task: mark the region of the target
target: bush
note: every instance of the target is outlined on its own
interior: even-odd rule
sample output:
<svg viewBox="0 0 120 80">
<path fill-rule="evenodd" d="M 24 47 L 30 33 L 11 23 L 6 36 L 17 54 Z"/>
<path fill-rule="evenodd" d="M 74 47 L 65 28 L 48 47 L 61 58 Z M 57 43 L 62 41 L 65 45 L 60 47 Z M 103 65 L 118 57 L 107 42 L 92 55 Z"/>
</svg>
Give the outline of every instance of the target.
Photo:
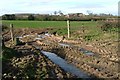
<svg viewBox="0 0 120 80">
<path fill-rule="evenodd" d="M 29 15 L 28 18 L 28 20 L 34 20 L 35 19 L 33 15 Z"/>
<path fill-rule="evenodd" d="M 105 22 L 100 22 L 101 26 L 101 29 L 104 31 L 116 31 L 118 28 L 118 22 L 116 21 L 103 21 Z"/>
</svg>

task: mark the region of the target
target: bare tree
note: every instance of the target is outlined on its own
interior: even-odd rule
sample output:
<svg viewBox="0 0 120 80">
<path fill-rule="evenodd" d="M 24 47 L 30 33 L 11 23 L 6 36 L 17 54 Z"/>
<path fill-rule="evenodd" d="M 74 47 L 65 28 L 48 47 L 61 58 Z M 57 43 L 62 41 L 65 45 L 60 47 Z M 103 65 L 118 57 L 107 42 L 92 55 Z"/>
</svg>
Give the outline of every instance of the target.
<svg viewBox="0 0 120 80">
<path fill-rule="evenodd" d="M 89 16 L 92 16 L 93 14 L 93 12 L 89 10 L 87 10 L 87 14 L 88 12 Z"/>
<path fill-rule="evenodd" d="M 57 15 L 57 11 L 54 11 L 54 15 Z"/>
<path fill-rule="evenodd" d="M 60 10 L 58 11 L 59 15 L 63 15 L 62 11 Z"/>
</svg>

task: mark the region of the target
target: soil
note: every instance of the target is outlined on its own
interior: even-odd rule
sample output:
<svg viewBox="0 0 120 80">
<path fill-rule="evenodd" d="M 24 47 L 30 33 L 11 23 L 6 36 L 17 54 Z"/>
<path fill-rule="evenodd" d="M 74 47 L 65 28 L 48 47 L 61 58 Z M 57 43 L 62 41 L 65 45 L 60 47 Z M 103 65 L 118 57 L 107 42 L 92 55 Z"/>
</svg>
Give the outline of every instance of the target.
<svg viewBox="0 0 120 80">
<path fill-rule="evenodd" d="M 18 51 L 18 53 L 22 53 L 20 57 L 14 57 L 11 59 L 10 59 L 9 63 L 6 63 L 2 66 L 6 66 L 7 64 L 7 67 L 3 67 L 3 76 L 4 78 L 9 77 L 34 77 L 32 76 L 39 78 L 72 78 L 70 77 L 74 78 L 75 76 L 62 70 L 59 66 L 55 64 L 46 57 L 38 52 L 33 46 L 33 45 L 37 45 L 38 46 L 42 49 L 46 51 L 54 52 L 55 53 L 61 57 L 65 59 L 70 63 L 83 70 L 89 74 L 89 75 L 94 76 L 98 78 L 111 78 L 116 80 L 118 79 L 119 80 L 120 78 L 120 73 L 118 67 L 120 65 L 118 55 L 117 53 L 118 49 L 118 45 L 119 41 L 115 40 L 107 39 L 103 40 L 99 40 L 90 42 L 85 41 L 82 39 L 76 40 L 72 40 L 64 39 L 63 36 L 56 36 L 54 35 L 48 36 L 41 40 L 34 40 L 35 36 L 39 34 L 43 34 L 52 29 L 15 29 L 14 31 L 14 35 L 15 37 L 27 35 L 35 35 L 32 37 L 26 37 L 21 39 L 22 42 L 25 42 L 25 45 L 18 45 L 16 46 L 11 44 L 10 34 L 9 30 L 6 30 L 6 31 L 2 33 L 4 41 L 6 46 Z M 85 49 L 93 52 L 93 53 L 98 56 L 88 56 L 84 54 L 79 51 L 79 48 L 85 48 Z M 71 44 L 75 47 L 62 47 L 58 45 L 59 42 L 64 43 Z M 29 66 L 31 71 L 31 67 L 32 68 L 34 72 L 33 73 L 35 74 L 29 74 Z M 44 76 L 38 76 L 42 74 L 42 72 Z M 31 64 L 33 65 L 35 66 L 31 66 Z M 9 66 L 9 70 L 8 68 Z"/>
</svg>

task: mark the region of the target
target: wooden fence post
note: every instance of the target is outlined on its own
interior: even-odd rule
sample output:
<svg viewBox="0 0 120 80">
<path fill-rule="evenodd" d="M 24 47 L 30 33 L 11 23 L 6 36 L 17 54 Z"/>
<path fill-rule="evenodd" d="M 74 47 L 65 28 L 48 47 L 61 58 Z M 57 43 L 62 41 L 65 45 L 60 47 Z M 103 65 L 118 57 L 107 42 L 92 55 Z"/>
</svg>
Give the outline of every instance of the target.
<svg viewBox="0 0 120 80">
<path fill-rule="evenodd" d="M 67 16 L 68 20 L 67 21 L 67 26 L 68 34 L 68 38 L 70 38 L 70 25 L 69 14 Z"/>
<path fill-rule="evenodd" d="M 70 38 L 70 22 L 71 21 L 67 20 L 67 26 L 68 34 L 68 38 Z"/>
<path fill-rule="evenodd" d="M 12 43 L 14 43 L 13 31 L 13 24 L 10 24 L 10 31 L 11 35 Z"/>
</svg>

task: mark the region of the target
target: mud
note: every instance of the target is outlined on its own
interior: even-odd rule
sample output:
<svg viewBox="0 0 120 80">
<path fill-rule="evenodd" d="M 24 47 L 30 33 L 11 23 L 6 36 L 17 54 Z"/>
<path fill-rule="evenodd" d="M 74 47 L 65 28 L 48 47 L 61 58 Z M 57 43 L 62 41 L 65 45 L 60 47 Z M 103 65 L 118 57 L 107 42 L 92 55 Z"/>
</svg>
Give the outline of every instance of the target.
<svg viewBox="0 0 120 80">
<path fill-rule="evenodd" d="M 26 35 L 30 34 L 35 36 L 30 37 L 32 36 L 25 37 L 20 39 L 21 41 L 26 43 L 28 51 L 32 50 L 30 54 L 30 52 L 24 52 L 25 47 L 22 48 L 22 46 L 15 46 L 10 44 L 11 42 L 9 36 L 10 37 L 9 31 L 4 33 L 3 34 L 4 39 L 6 47 L 7 46 L 15 49 L 19 52 L 25 55 L 21 58 L 14 58 L 10 61 L 14 63 L 10 63 L 9 66 L 13 65 L 15 66 L 17 65 L 17 68 L 14 69 L 16 69 L 23 68 L 19 66 L 18 65 L 19 65 L 23 64 L 18 62 L 22 62 L 27 64 L 27 62 L 29 63 L 31 59 L 31 64 L 37 59 L 33 57 L 37 56 L 32 54 L 33 52 L 34 54 L 36 50 L 34 49 L 33 48 L 34 45 L 39 47 L 42 51 L 43 50 L 55 53 L 59 56 L 68 61 L 68 63 L 70 63 L 83 70 L 88 73 L 91 77 L 102 78 L 106 79 L 106 78 L 118 80 L 120 79 L 120 73 L 118 70 L 119 62 L 118 53 L 117 55 L 118 45 L 118 41 L 109 39 L 87 42 L 83 40 L 68 40 L 63 38 L 63 36 L 54 36 L 56 35 L 46 36 L 46 37 L 39 40 L 35 40 L 36 36 L 42 34 L 43 34 L 47 31 L 45 30 L 29 30 L 29 31 L 25 33 L 25 32 L 21 33 L 22 29 L 20 32 L 16 30 L 16 34 L 22 36 Z M 52 68 L 55 68 L 55 71 L 60 72 L 56 69 L 62 70 L 63 72 L 58 74 L 59 76 L 52 70 L 48 71 L 46 77 L 50 77 L 51 74 L 54 77 L 52 78 L 60 77 L 74 77 L 74 76 L 68 73 L 67 73 L 49 60 L 50 59 L 45 58 L 45 56 L 39 54 L 40 59 L 42 59 L 42 63 L 41 60 L 38 60 L 39 64 L 46 65 L 51 64 Z M 98 56 L 91 55 L 87 55 L 80 51 L 81 48 L 83 48 L 89 51 L 91 51 Z M 71 46 L 60 46 L 59 43 L 63 43 L 73 45 Z M 31 48 L 29 50 L 28 48 L 28 44 Z M 14 76 L 13 73 L 11 74 L 12 78 Z M 49 70 L 50 68 L 48 67 L 45 69 Z M 63 75 L 62 73 L 66 74 L 66 76 Z M 53 67 L 53 65 L 56 66 L 58 67 Z M 8 74 L 7 74 L 8 77 L 10 75 Z M 15 70 L 12 72 L 16 71 L 18 70 Z M 42 70 L 42 68 L 39 69 Z M 46 71 L 44 68 L 43 71 L 45 70 Z M 23 49 L 18 49 L 21 48 Z M 15 60 L 17 59 L 18 61 Z M 12 69 L 14 68 L 9 68 Z M 22 34 L 24 33 L 24 35 Z M 7 39 L 8 37 L 9 39 Z M 29 57 L 28 55 L 29 53 Z M 29 58 L 30 56 L 30 60 Z M 50 75 L 49 73 L 50 71 Z M 6 75 L 6 73 L 4 74 Z M 45 62 L 46 61 L 48 62 Z M 70 76 L 67 76 L 68 75 Z"/>
</svg>

